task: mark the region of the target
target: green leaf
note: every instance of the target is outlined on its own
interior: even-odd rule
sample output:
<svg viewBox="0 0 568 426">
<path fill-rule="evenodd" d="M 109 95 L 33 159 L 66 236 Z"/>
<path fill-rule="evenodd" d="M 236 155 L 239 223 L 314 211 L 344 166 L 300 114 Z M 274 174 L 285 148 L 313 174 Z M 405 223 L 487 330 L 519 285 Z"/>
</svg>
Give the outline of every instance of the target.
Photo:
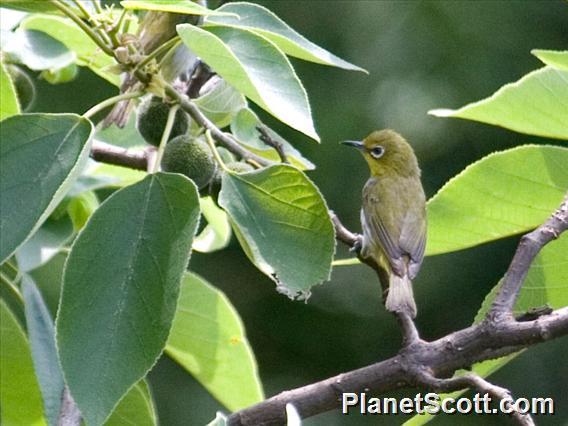
<svg viewBox="0 0 568 426">
<path fill-rule="evenodd" d="M 568 71 L 568 51 L 560 51 L 546 50 L 534 49 L 530 52 L 544 63 L 551 66 L 561 70 Z"/>
<path fill-rule="evenodd" d="M 0 263 L 12 255 L 21 244 L 27 240 L 52 212 L 61 200 L 79 173 L 89 153 L 89 140 L 93 131 L 92 123 L 84 118 L 70 114 L 24 114 L 10 117 L 4 120 L 0 130 Z"/>
<path fill-rule="evenodd" d="M 41 31 L 31 30 L 19 30 L 12 33 L 3 33 L 3 37 L 8 37 L 8 39 L 3 45 L 3 51 L 7 54 L 11 61 L 24 64 L 29 68 L 36 71 L 64 68 L 75 61 L 75 54 L 67 49 L 62 43 Z"/>
<path fill-rule="evenodd" d="M 3 62 L 0 62 L 0 120 L 16 114 L 20 114 L 20 107 L 14 84 L 10 76 L 6 70 Z"/>
<path fill-rule="evenodd" d="M 26 325 L 30 341 L 33 362 L 43 398 L 45 414 L 50 425 L 58 425 L 58 421 L 64 387 L 63 376 L 59 366 L 55 341 L 53 321 L 46 305 L 38 289 L 30 276 L 24 275 L 22 282 L 22 292 L 25 304 Z"/>
<path fill-rule="evenodd" d="M 544 146 L 526 145 L 504 151 L 494 153 L 469 166 L 458 175 L 450 180 L 428 203 L 428 238 L 426 250 L 427 256 L 463 249 L 530 230 L 543 223 L 560 203 L 568 186 L 568 149 L 555 146 Z"/>
<path fill-rule="evenodd" d="M 206 30 L 187 24 L 177 25 L 178 33 L 185 44 L 230 84 L 265 110 L 284 123 L 318 141 L 319 138 L 314 128 L 306 92 L 285 55 L 269 40 L 249 30 L 218 26 L 208 26 Z"/>
<path fill-rule="evenodd" d="M 562 70 L 548 66 L 525 75 L 517 82 L 505 85 L 489 98 L 467 105 L 457 110 L 443 109 L 429 110 L 429 114 L 440 117 L 452 117 L 468 119 L 507 128 L 518 132 L 551 138 L 568 139 L 568 101 L 568 70 Z"/>
<path fill-rule="evenodd" d="M 220 128 L 228 126 L 238 111 L 247 106 L 247 102 L 244 96 L 223 79 L 216 79 L 212 89 L 201 96 L 194 101 L 201 111 L 214 123 Z"/>
<path fill-rule="evenodd" d="M 121 189 L 108 198 L 91 217 L 73 245 L 66 264 L 60 306 L 57 321 L 57 342 L 61 364 L 70 392 L 88 424 L 102 424 L 122 396 L 149 371 L 163 350 L 174 316 L 179 289 L 179 282 L 188 260 L 199 217 L 199 203 L 196 187 L 182 175 L 157 173 L 134 185 Z"/>
<path fill-rule="evenodd" d="M 29 425 L 38 426 L 46 424 L 43 414 L 42 402 L 38 384 L 34 371 L 29 345 L 24 332 L 16 319 L 3 300 L 0 300 L 0 402 L 2 409 L 0 413 L 0 424 L 5 425 Z"/>
<path fill-rule="evenodd" d="M 257 4 L 242 2 L 233 2 L 224 5 L 217 10 L 233 13 L 239 17 L 227 16 L 208 17 L 206 23 L 221 24 L 249 29 L 269 39 L 287 54 L 304 60 L 345 69 L 360 71 L 367 73 L 367 71 L 336 56 L 306 39 L 294 30 L 271 11 Z"/>
<path fill-rule="evenodd" d="M 23 0 L 2 0 L 1 8 L 3 7 L 26 12 L 37 13 L 61 13 L 51 2 L 45 1 Z"/>
<path fill-rule="evenodd" d="M 222 180 L 222 189 L 219 195 L 219 203 L 227 212 L 232 222 L 235 233 L 250 260 L 263 272 L 276 282 L 278 291 L 291 297 L 305 299 L 309 296 L 311 287 L 329 279 L 335 246 L 334 231 L 325 202 L 315 185 L 300 171 L 289 165 L 275 165 L 264 169 L 241 174 L 224 173 Z"/>
<path fill-rule="evenodd" d="M 148 426 L 153 426 L 157 424 L 157 420 L 153 402 L 149 390 L 148 385 L 145 380 L 142 380 L 133 387 L 129 391 L 120 402 L 107 421 L 105 422 L 105 426 L 121 426 L 125 425 Z"/>
<path fill-rule="evenodd" d="M 124 0 L 119 3 L 126 9 L 135 10 L 148 10 L 195 15 L 216 15 L 223 16 L 228 14 L 226 13 L 209 9 L 191 0 Z"/>
<path fill-rule="evenodd" d="M 252 110 L 248 108 L 244 108 L 240 110 L 231 123 L 231 131 L 237 140 L 248 149 L 260 156 L 273 161 L 280 161 L 280 158 L 275 149 L 269 146 L 260 139 L 260 134 L 257 127 L 264 127 L 273 140 L 281 144 L 283 150 L 291 164 L 302 170 L 311 170 L 315 169 L 315 165 L 307 159 L 288 142 L 277 133 L 264 125 L 264 124 Z"/>
<path fill-rule="evenodd" d="M 102 78 L 117 86 L 120 84 L 120 77 L 106 70 L 116 62 L 109 56 L 105 54 L 89 36 L 70 20 L 66 18 L 56 16 L 40 15 L 32 15 L 21 22 L 21 27 L 28 30 L 35 30 L 47 34 L 62 43 L 77 56 L 77 64 L 81 66 L 86 66 Z"/>
<path fill-rule="evenodd" d="M 231 227 L 226 213 L 215 204 L 211 197 L 205 197 L 200 199 L 200 204 L 201 210 L 208 224 L 198 236 L 196 236 L 193 242 L 193 249 L 203 253 L 207 253 L 223 249 L 229 244 L 231 237 Z"/>
<path fill-rule="evenodd" d="M 99 206 L 99 202 L 96 194 L 92 191 L 86 191 L 77 196 L 72 198 L 67 206 L 67 212 L 73 224 L 73 228 L 78 232 L 84 227 L 89 218 Z"/>
<path fill-rule="evenodd" d="M 73 224 L 68 215 L 64 215 L 57 219 L 50 217 L 44 223 L 16 252 L 16 257 L 18 265 L 22 272 L 28 272 L 43 265 L 59 252 L 62 247 L 70 240 L 73 234 Z"/>
<path fill-rule="evenodd" d="M 206 389 L 231 411 L 238 410 L 259 402 L 264 398 L 253 352 L 245 336 L 243 324 L 237 312 L 224 294 L 197 275 L 186 273 L 181 284 L 181 293 L 174 321 L 166 349 L 166 353 L 192 374 Z"/>
</svg>

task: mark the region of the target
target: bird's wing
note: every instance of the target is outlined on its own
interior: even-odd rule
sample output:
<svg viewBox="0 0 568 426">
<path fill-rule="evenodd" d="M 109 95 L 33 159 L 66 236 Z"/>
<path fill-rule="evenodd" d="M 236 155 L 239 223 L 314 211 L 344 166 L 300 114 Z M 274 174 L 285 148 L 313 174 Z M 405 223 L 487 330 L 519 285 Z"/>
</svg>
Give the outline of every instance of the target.
<svg viewBox="0 0 568 426">
<path fill-rule="evenodd" d="M 378 182 L 371 180 L 365 185 L 363 192 L 364 203 L 363 201 L 362 216 L 364 217 L 363 226 L 365 227 L 364 232 L 373 244 L 378 246 L 384 253 L 392 269 L 396 272 L 402 274 L 405 266 L 401 262 L 402 252 L 398 242 L 400 231 L 396 226 L 392 229 L 385 224 L 395 223 L 391 219 L 390 213 L 385 207 L 384 201 L 377 190 Z M 379 259 L 374 259 L 379 263 Z"/>
<path fill-rule="evenodd" d="M 363 212 L 370 237 L 379 244 L 386 256 L 394 272 L 398 275 L 403 275 L 408 266 L 408 273 L 411 279 L 415 276 L 419 269 L 424 253 L 426 238 L 426 232 L 425 199 L 420 182 L 413 179 L 400 178 L 381 183 L 379 188 L 373 188 L 374 185 L 366 185 L 364 192 Z M 419 194 L 420 200 L 411 199 L 408 194 Z M 409 185 L 416 185 L 420 188 L 410 188 Z M 411 261 L 406 266 L 405 257 Z M 389 192 L 384 192 L 386 187 Z M 375 185 L 379 185 L 378 181 Z"/>
</svg>

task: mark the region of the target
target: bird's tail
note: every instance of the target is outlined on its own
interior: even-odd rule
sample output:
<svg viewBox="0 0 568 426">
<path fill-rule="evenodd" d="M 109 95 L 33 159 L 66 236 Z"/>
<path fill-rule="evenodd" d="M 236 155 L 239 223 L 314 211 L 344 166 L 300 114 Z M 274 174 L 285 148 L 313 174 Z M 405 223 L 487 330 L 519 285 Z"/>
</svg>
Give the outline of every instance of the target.
<svg viewBox="0 0 568 426">
<path fill-rule="evenodd" d="M 388 292 L 385 304 L 386 309 L 391 312 L 403 312 L 408 314 L 411 318 L 415 318 L 417 313 L 416 305 L 414 299 L 411 281 L 406 274 L 402 278 L 392 272 L 390 276 Z"/>
</svg>

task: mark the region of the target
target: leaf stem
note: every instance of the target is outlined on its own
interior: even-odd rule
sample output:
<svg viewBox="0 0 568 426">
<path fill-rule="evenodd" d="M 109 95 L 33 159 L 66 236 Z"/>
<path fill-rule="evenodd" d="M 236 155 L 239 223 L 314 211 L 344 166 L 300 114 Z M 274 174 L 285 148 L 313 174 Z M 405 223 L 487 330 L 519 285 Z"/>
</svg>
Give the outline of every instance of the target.
<svg viewBox="0 0 568 426">
<path fill-rule="evenodd" d="M 362 264 L 361 261 L 356 258 L 347 258 L 345 259 L 337 259 L 333 261 L 332 262 L 332 266 L 349 266 Z"/>
<path fill-rule="evenodd" d="M 153 163 L 150 169 L 150 173 L 155 173 L 159 171 L 161 162 L 166 145 L 167 144 L 175 121 L 175 117 L 179 109 L 179 105 L 174 105 L 169 110 L 167 119 L 158 150 Z"/>
<path fill-rule="evenodd" d="M 180 42 L 179 36 L 175 36 L 175 37 L 171 39 L 154 50 L 140 61 L 136 67 L 136 69 L 141 69 L 162 53 L 166 52 L 176 45 Z"/>
<path fill-rule="evenodd" d="M 99 0 L 91 0 L 94 6 L 96 11 L 100 14 L 103 13 L 103 10 L 100 4 Z"/>
<path fill-rule="evenodd" d="M 107 99 L 94 106 L 84 113 L 83 117 L 90 119 L 94 115 L 108 107 L 116 103 L 121 101 L 139 97 L 143 96 L 146 93 L 142 91 L 137 91 L 133 92 L 129 92 L 118 95 Z"/>
<path fill-rule="evenodd" d="M 114 53 L 111 47 L 106 44 L 92 28 L 88 25 L 76 14 L 74 10 L 69 7 L 64 3 L 60 0 L 50 0 L 53 5 L 61 11 L 68 17 L 76 23 L 108 56 L 114 57 Z"/>
<path fill-rule="evenodd" d="M 224 171 L 228 173 L 234 173 L 229 169 L 228 169 L 219 154 L 211 135 L 211 132 L 208 128 L 205 133 L 206 140 L 210 147 L 216 160 Z"/>
<path fill-rule="evenodd" d="M 0 271 L 0 282 L 4 283 L 9 290 L 19 301 L 23 305 L 24 305 L 24 301 L 23 297 L 21 293 L 17 287 L 4 273 Z"/>
</svg>

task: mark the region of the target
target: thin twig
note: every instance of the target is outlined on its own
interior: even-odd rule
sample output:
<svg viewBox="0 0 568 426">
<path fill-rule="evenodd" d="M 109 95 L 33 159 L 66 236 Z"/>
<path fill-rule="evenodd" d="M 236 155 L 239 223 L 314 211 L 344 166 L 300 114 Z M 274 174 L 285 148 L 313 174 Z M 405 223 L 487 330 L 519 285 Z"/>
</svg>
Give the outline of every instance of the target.
<svg viewBox="0 0 568 426">
<path fill-rule="evenodd" d="M 175 121 L 176 115 L 179 109 L 179 105 L 173 105 L 169 110 L 166 123 L 155 158 L 153 163 L 150 167 L 150 173 L 157 173 L 160 169 L 161 162 L 166 145 L 170 137 L 171 131 L 173 127 Z"/>
<path fill-rule="evenodd" d="M 165 90 L 167 96 L 179 102 L 181 108 L 188 113 L 197 124 L 206 130 L 210 130 L 213 138 L 220 144 L 233 153 L 245 160 L 251 160 L 262 166 L 270 166 L 272 162 L 251 152 L 243 147 L 228 134 L 223 132 L 203 114 L 195 104 L 186 96 L 179 93 L 170 85 L 166 83 Z"/>
<path fill-rule="evenodd" d="M 274 139 L 270 134 L 267 127 L 263 125 L 256 126 L 256 128 L 260 135 L 259 137 L 262 142 L 271 147 L 275 149 L 278 154 L 282 163 L 290 163 L 284 150 L 284 145 L 280 142 Z"/>
<path fill-rule="evenodd" d="M 143 96 L 146 93 L 142 91 L 135 91 L 133 92 L 128 92 L 109 98 L 98 104 L 92 107 L 87 111 L 83 115 L 84 117 L 89 119 L 99 112 L 110 106 L 111 106 L 118 102 L 129 99 Z"/>
<path fill-rule="evenodd" d="M 417 373 L 417 377 L 419 384 L 437 392 L 451 392 L 468 388 L 474 390 L 482 394 L 488 394 L 492 399 L 505 402 L 509 408 L 514 401 L 509 390 L 493 384 L 476 374 L 470 373 L 460 376 L 444 379 L 437 378 L 422 370 Z M 524 426 L 534 426 L 535 423 L 530 415 L 522 413 L 514 409 L 510 414 L 517 424 Z"/>
</svg>

